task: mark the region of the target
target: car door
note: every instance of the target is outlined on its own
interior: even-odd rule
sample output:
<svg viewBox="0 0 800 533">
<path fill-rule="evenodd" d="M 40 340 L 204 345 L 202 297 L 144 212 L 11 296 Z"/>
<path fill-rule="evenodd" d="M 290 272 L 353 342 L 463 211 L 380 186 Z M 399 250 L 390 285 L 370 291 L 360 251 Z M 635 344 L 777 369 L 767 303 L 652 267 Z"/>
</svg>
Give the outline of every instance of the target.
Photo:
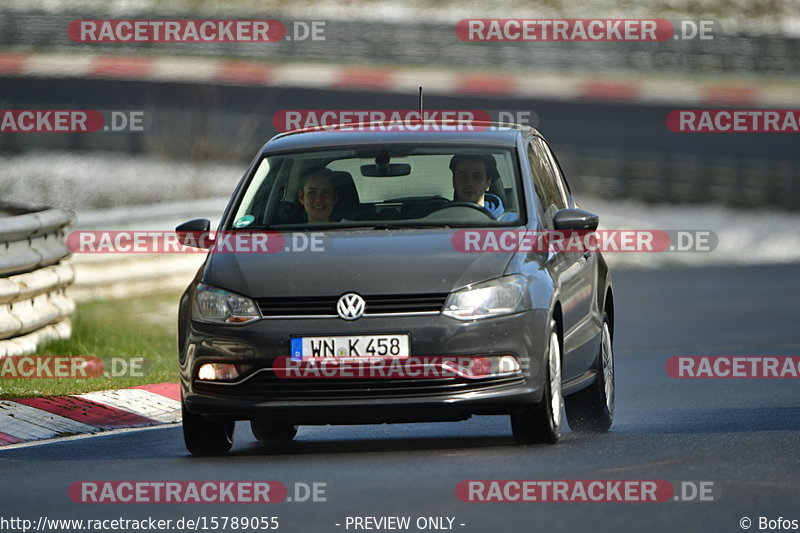
<svg viewBox="0 0 800 533">
<path fill-rule="evenodd" d="M 548 255 L 548 260 L 558 279 L 563 320 L 564 338 L 563 374 L 565 381 L 577 377 L 584 373 L 591 363 L 593 355 L 592 312 L 591 314 L 593 277 L 595 254 L 578 251 L 555 252 L 551 251 Z M 547 144 L 541 138 L 534 138 L 529 145 L 529 155 L 536 188 L 544 211 L 543 218 L 546 230 L 553 230 L 553 217 L 558 210 L 569 207 L 569 196 L 567 187 L 559 168 Z"/>
</svg>

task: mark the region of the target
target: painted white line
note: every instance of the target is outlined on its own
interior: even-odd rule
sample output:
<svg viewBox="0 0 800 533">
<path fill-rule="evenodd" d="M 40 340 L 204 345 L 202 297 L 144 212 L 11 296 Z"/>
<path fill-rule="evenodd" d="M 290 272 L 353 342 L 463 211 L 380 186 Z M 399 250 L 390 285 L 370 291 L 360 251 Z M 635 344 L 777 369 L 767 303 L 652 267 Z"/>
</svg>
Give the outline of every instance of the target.
<svg viewBox="0 0 800 533">
<path fill-rule="evenodd" d="M 98 428 L 38 409 L 11 401 L 0 401 L 0 432 L 22 439 L 30 440 L 51 438 L 63 433 L 84 433 L 101 431 Z"/>
<path fill-rule="evenodd" d="M 639 90 L 639 96 L 638 101 L 642 102 L 664 104 L 690 104 L 701 102 L 701 85 L 688 85 L 679 81 L 668 81 L 660 80 L 658 81 L 646 81 L 635 85 Z"/>
<path fill-rule="evenodd" d="M 219 62 L 206 60 L 207 59 L 166 57 L 155 60 L 153 72 L 150 74 L 149 79 L 164 81 L 179 81 L 200 82 L 212 79 L 218 68 Z"/>
<path fill-rule="evenodd" d="M 180 402 L 165 397 L 142 389 L 124 389 L 118 390 L 93 392 L 77 396 L 85 399 L 129 412 L 163 423 L 177 422 L 181 420 L 181 413 Z"/>
<path fill-rule="evenodd" d="M 54 438 L 50 438 L 42 440 L 27 442 L 23 442 L 0 446 L 0 453 L 6 450 L 46 445 L 54 445 L 76 440 L 99 438 L 107 436 L 112 436 L 132 432 L 157 430 L 162 429 L 173 429 L 181 426 L 177 425 L 169 424 L 167 425 L 161 425 L 137 428 L 121 428 L 110 430 L 100 430 L 99 433 L 75 435 L 67 437 Z"/>
<path fill-rule="evenodd" d="M 606 98 L 601 94 L 591 100 L 620 100 L 633 103 L 706 104 L 703 91 L 719 86 L 721 81 L 705 79 L 644 78 L 610 73 L 585 77 L 570 74 L 539 72 L 535 74 L 487 71 L 484 75 L 509 82 L 511 94 L 518 97 L 570 100 L 583 100 L 582 89 L 586 82 L 597 81 L 629 86 L 632 94 Z M 263 62 L 268 71 L 261 83 L 266 86 L 328 88 L 348 80 L 341 78 L 353 69 L 369 73 L 371 68 L 325 63 L 275 63 Z M 212 82 L 231 65 L 226 60 L 173 56 L 142 56 L 143 60 L 151 59 L 152 71 L 139 75 L 122 73 L 114 78 L 183 82 Z M 400 67 L 376 70 L 387 77 L 388 85 L 380 87 L 393 92 L 413 93 L 420 84 L 424 87 L 427 94 L 451 94 L 461 78 L 471 74 L 457 69 L 437 68 Z M 35 53 L 25 56 L 21 74 L 40 77 L 58 76 L 84 77 L 90 74 L 99 60 L 108 63 L 108 55 L 84 54 Z M 800 106 L 800 94 L 793 79 L 781 79 L 762 86 L 757 79 L 741 79 L 735 78 L 726 83 L 731 86 L 757 87 L 758 91 L 752 98 L 754 107 Z M 256 73 L 262 64 L 256 61 L 243 61 L 246 75 L 247 65 L 252 63 Z M 221 81 L 237 84 L 236 67 L 230 79 Z"/>
<path fill-rule="evenodd" d="M 325 88 L 332 86 L 337 79 L 341 68 L 335 66 L 325 65 L 295 64 L 287 64 L 275 67 L 273 72 L 271 85 L 278 86 Z"/>
<path fill-rule="evenodd" d="M 97 56 L 91 55 L 65 54 L 33 54 L 26 61 L 25 73 L 34 76 L 49 76 L 53 75 L 62 76 L 70 76 L 85 77 L 91 70 Z"/>
<path fill-rule="evenodd" d="M 516 95 L 520 97 L 541 98 L 548 98 L 560 100 L 575 100 L 579 98 L 580 94 L 579 84 L 575 79 L 545 75 L 539 76 L 531 76 L 517 76 Z"/>
<path fill-rule="evenodd" d="M 783 106 L 790 102 L 794 105 L 800 105 L 800 95 L 796 85 L 780 85 L 782 86 L 766 87 L 760 89 L 761 93 L 758 102 L 761 106 L 766 107 L 774 106 L 779 107 Z"/>
<path fill-rule="evenodd" d="M 423 87 L 424 94 L 446 94 L 450 93 L 457 82 L 457 76 L 454 72 L 450 72 L 445 70 L 437 71 L 424 69 L 404 69 L 398 70 L 392 72 L 393 83 L 390 86 L 392 91 L 414 95 L 417 93 L 419 85 Z"/>
</svg>

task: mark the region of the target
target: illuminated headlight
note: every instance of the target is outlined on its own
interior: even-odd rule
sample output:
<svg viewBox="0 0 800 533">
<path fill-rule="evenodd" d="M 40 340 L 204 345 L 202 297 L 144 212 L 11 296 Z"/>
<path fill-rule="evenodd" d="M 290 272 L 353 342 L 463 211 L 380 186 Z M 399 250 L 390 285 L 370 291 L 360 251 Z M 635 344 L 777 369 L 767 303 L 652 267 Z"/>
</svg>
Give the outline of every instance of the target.
<svg viewBox="0 0 800 533">
<path fill-rule="evenodd" d="M 204 363 L 198 370 L 198 379 L 204 381 L 229 381 L 238 378 L 239 372 L 237 365 L 224 363 Z"/>
<path fill-rule="evenodd" d="M 192 319 L 208 322 L 238 324 L 249 322 L 260 318 L 260 314 L 255 304 L 251 299 L 201 283 L 196 288 L 192 315 Z"/>
<path fill-rule="evenodd" d="M 474 320 L 522 312 L 525 308 L 525 279 L 519 275 L 512 275 L 473 285 L 450 294 L 445 304 L 443 314 L 459 320 Z"/>
</svg>

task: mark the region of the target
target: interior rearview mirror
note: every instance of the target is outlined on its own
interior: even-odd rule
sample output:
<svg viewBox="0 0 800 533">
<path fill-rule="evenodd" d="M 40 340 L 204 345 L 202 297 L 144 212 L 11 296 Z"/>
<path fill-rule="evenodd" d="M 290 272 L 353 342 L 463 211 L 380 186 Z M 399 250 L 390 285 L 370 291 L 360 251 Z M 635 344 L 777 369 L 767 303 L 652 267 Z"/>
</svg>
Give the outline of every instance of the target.
<svg viewBox="0 0 800 533">
<path fill-rule="evenodd" d="M 412 168 L 410 164 L 402 163 L 393 163 L 384 165 L 374 164 L 362 165 L 360 168 L 363 176 L 376 177 L 388 177 L 405 176 L 410 175 Z"/>
</svg>

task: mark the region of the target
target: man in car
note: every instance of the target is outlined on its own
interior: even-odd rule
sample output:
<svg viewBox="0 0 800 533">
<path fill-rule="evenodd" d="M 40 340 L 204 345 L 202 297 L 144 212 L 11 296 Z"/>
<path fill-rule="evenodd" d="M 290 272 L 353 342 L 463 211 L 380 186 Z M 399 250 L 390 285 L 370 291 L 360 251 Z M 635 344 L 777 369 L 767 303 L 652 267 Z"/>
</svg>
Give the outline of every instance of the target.
<svg viewBox="0 0 800 533">
<path fill-rule="evenodd" d="M 338 200 L 338 195 L 329 172 L 324 170 L 311 173 L 305 177 L 298 192 L 298 201 L 303 207 L 308 223 L 323 223 L 330 222 L 330 218 L 334 207 Z"/>
<path fill-rule="evenodd" d="M 507 214 L 500 197 L 488 192 L 493 180 L 499 178 L 494 157 L 490 154 L 482 155 L 457 154 L 452 157 L 449 166 L 453 177 L 454 201 L 469 202 L 483 207 L 497 219 L 501 220 Z"/>
</svg>

